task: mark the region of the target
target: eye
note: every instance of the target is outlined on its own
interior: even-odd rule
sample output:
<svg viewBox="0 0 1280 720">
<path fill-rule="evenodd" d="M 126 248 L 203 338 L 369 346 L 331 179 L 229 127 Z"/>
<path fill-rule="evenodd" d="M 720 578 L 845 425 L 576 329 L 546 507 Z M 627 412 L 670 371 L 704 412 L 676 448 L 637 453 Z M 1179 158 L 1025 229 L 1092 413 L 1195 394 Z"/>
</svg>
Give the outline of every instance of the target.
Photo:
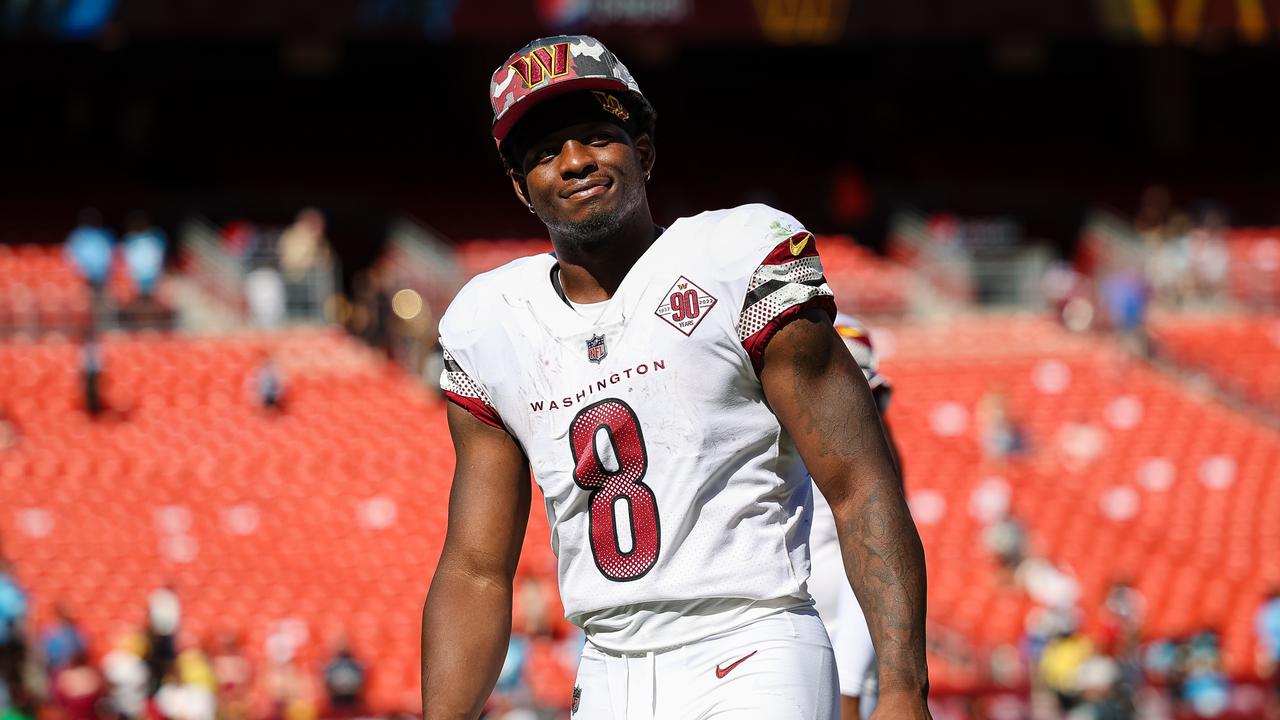
<svg viewBox="0 0 1280 720">
<path fill-rule="evenodd" d="M 610 134 L 601 132 L 591 135 L 588 139 L 588 144 L 595 146 L 603 146 L 613 142 L 613 138 Z"/>
</svg>

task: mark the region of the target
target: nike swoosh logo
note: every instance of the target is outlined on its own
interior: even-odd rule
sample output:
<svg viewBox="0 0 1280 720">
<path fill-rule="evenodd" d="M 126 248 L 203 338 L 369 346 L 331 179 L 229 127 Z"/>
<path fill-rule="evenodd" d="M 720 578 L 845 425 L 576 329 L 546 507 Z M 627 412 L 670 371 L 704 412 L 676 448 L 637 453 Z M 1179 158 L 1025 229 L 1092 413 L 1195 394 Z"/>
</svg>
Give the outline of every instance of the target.
<svg viewBox="0 0 1280 720">
<path fill-rule="evenodd" d="M 806 234 L 798 243 L 793 239 L 789 241 L 789 245 L 790 251 L 793 256 L 797 256 L 804 250 L 812 236 L 811 234 Z"/>
<path fill-rule="evenodd" d="M 723 668 L 717 665 L 715 672 L 717 678 L 722 679 L 730 672 L 743 662 L 756 654 L 757 650 L 739 659 Z"/>
</svg>

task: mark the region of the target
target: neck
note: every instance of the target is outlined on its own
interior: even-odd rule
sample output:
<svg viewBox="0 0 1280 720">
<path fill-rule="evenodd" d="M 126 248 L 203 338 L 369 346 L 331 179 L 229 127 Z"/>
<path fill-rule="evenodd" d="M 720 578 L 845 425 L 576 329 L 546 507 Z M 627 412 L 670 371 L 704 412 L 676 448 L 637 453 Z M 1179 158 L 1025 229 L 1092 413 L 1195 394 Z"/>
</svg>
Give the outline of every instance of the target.
<svg viewBox="0 0 1280 720">
<path fill-rule="evenodd" d="M 635 214 L 615 234 L 587 245 L 556 236 L 553 232 L 551 239 L 560 265 L 560 280 L 563 290 L 570 300 L 580 303 L 602 302 L 612 297 L 631 268 L 656 239 L 658 232 L 647 206 Z"/>
</svg>

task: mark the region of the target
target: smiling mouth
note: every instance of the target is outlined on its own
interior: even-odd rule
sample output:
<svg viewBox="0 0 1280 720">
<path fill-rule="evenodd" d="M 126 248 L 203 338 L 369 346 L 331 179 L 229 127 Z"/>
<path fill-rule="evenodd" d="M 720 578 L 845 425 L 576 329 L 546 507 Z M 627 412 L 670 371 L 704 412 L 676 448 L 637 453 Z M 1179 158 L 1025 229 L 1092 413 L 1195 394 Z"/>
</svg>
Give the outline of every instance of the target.
<svg viewBox="0 0 1280 720">
<path fill-rule="evenodd" d="M 581 188 L 564 195 L 565 199 L 574 200 L 580 200 L 595 197 L 608 191 L 612 184 L 606 181 L 589 184 Z"/>
</svg>

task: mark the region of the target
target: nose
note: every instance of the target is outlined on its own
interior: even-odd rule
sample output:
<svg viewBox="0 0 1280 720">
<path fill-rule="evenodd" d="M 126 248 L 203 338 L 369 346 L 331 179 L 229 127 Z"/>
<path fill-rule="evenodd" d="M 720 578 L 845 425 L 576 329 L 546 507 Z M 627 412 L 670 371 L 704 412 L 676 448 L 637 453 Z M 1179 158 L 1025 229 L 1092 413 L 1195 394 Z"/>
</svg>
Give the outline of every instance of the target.
<svg viewBox="0 0 1280 720">
<path fill-rule="evenodd" d="M 566 140 L 559 156 L 561 163 L 561 172 L 563 177 L 577 177 L 585 175 L 596 170 L 596 164 L 588 146 L 574 139 Z"/>
</svg>

